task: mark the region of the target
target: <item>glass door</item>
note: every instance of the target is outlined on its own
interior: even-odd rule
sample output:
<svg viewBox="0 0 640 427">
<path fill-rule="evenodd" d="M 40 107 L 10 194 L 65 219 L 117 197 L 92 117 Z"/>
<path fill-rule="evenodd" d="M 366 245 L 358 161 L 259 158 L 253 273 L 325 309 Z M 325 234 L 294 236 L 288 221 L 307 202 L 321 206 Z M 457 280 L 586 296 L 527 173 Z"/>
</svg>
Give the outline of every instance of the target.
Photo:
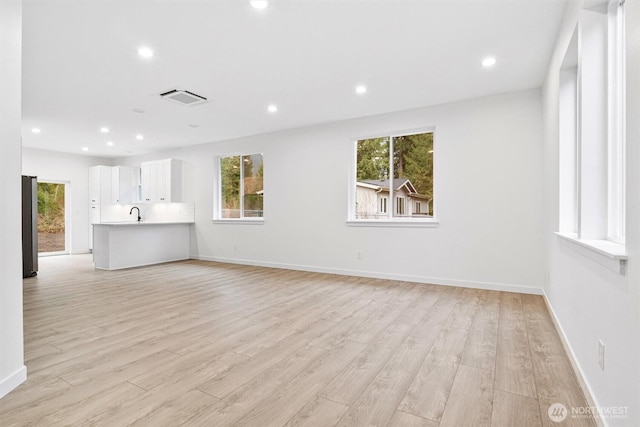
<svg viewBox="0 0 640 427">
<path fill-rule="evenodd" d="M 40 256 L 64 254 L 68 254 L 67 243 L 67 211 L 66 207 L 67 199 L 66 195 L 67 185 L 64 183 L 46 182 L 38 182 L 38 253 Z"/>
</svg>

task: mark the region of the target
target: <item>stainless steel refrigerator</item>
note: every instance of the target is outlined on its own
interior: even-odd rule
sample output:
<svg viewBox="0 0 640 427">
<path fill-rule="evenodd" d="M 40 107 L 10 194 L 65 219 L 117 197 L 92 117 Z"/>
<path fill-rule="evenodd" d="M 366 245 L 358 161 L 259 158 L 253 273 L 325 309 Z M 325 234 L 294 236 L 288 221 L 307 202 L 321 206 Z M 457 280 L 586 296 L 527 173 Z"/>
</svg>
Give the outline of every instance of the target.
<svg viewBox="0 0 640 427">
<path fill-rule="evenodd" d="M 23 259 L 23 278 L 36 276 L 38 269 L 38 233 L 37 229 L 38 217 L 38 196 L 37 177 L 33 176 L 22 176 L 22 237 Z"/>
</svg>

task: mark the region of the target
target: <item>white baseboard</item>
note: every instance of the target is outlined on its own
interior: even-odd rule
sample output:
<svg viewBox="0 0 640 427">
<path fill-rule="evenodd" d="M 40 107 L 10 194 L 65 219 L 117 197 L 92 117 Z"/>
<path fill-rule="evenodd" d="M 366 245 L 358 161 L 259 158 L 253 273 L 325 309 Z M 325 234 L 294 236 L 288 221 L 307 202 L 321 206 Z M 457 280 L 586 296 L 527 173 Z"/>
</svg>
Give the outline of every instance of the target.
<svg viewBox="0 0 640 427">
<path fill-rule="evenodd" d="M 126 269 L 143 267 L 174 262 L 187 260 L 190 259 L 196 259 L 190 256 L 188 257 L 182 257 L 173 259 L 169 259 L 165 260 L 133 265 L 120 266 L 111 268 L 97 267 L 93 266 L 96 270 L 109 271 L 121 270 Z"/>
<path fill-rule="evenodd" d="M 377 272 L 354 270 L 330 268 L 314 266 L 290 264 L 266 262 L 249 260 L 193 255 L 189 258 L 199 260 L 235 264 L 258 266 L 263 267 L 332 274 L 341 275 L 373 278 L 420 283 L 448 286 L 464 287 L 477 289 L 503 291 L 538 295 L 542 295 L 542 288 L 527 286 L 521 286 L 497 283 L 449 279 L 420 276 L 396 274 Z"/>
<path fill-rule="evenodd" d="M 591 407 L 600 407 L 585 376 L 580 364 L 578 362 L 572 347 L 568 338 L 552 306 L 546 293 L 543 288 L 542 295 L 557 331 L 559 335 L 566 353 L 571 364 L 579 384 L 587 401 L 587 405 Z M 608 427 L 608 423 L 596 413 L 594 416 L 594 420 L 599 427 Z"/>
<path fill-rule="evenodd" d="M 0 399 L 6 395 L 25 381 L 27 377 L 27 369 L 24 365 L 12 374 L 5 378 L 0 381 Z"/>
</svg>

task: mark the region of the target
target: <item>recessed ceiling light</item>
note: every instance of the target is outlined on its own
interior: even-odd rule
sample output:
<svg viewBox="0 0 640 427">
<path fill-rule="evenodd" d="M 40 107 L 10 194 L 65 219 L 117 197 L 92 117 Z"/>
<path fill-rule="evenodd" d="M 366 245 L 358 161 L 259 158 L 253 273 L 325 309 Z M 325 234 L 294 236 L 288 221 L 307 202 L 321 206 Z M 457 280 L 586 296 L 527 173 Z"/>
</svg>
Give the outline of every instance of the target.
<svg viewBox="0 0 640 427">
<path fill-rule="evenodd" d="M 31 129 L 32 133 L 38 134 L 42 131 L 38 128 L 33 128 Z"/>
<path fill-rule="evenodd" d="M 153 57 L 154 53 L 149 47 L 143 46 L 138 49 L 138 55 L 144 58 L 149 58 Z"/>
<path fill-rule="evenodd" d="M 109 133 L 109 128 L 105 127 L 101 127 L 100 130 L 100 132 L 105 133 Z"/>
<path fill-rule="evenodd" d="M 356 93 L 362 95 L 360 94 L 364 94 L 368 91 L 367 90 L 366 86 L 362 85 L 358 85 L 357 87 L 356 85 L 355 91 Z"/>
<path fill-rule="evenodd" d="M 262 10 L 267 8 L 268 6 L 268 1 L 266 0 L 251 0 L 250 2 L 251 6 L 255 9 Z"/>
<path fill-rule="evenodd" d="M 267 107 L 267 111 L 271 113 L 274 113 L 278 111 L 278 110 L 277 106 L 272 104 Z"/>
<path fill-rule="evenodd" d="M 89 151 L 89 148 L 87 147 L 82 147 L 82 151 L 87 152 Z"/>
<path fill-rule="evenodd" d="M 144 138 L 145 137 L 141 134 L 137 134 L 135 138 L 138 140 L 143 140 Z"/>
<path fill-rule="evenodd" d="M 114 144 L 112 141 L 108 141 L 106 144 L 106 145 L 111 147 L 115 145 Z"/>
<path fill-rule="evenodd" d="M 482 64 L 483 67 L 488 68 L 494 66 L 496 63 L 496 58 L 494 57 L 485 57 L 487 58 L 483 59 Z"/>
</svg>

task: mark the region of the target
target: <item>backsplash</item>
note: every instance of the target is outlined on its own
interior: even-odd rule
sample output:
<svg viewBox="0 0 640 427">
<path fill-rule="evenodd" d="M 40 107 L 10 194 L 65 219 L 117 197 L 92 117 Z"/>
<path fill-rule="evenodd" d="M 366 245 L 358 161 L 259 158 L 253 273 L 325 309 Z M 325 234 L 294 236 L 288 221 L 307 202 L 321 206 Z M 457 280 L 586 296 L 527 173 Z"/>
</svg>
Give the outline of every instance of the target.
<svg viewBox="0 0 640 427">
<path fill-rule="evenodd" d="M 130 215 L 129 212 L 134 205 L 139 208 L 142 221 L 147 222 L 182 222 L 191 223 L 195 222 L 195 208 L 193 203 L 138 203 L 140 204 L 120 205 L 111 205 L 103 206 L 101 212 L 101 222 L 125 222 L 137 220 L 137 211 Z"/>
</svg>

